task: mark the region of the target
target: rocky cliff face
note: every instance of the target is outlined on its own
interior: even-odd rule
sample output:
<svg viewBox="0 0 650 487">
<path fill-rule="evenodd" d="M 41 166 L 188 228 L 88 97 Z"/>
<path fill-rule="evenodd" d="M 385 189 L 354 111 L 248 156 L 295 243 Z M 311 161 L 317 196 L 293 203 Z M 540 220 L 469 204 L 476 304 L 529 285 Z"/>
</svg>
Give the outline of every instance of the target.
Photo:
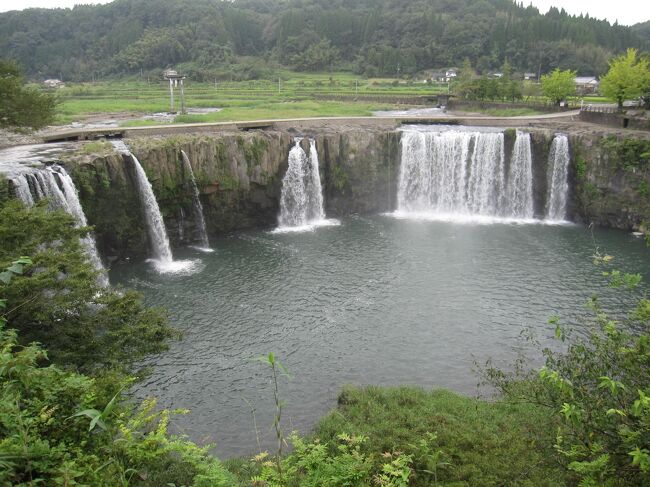
<svg viewBox="0 0 650 487">
<path fill-rule="evenodd" d="M 315 137 L 317 145 L 321 170 L 324 174 L 324 186 L 325 208 L 328 216 L 339 217 L 355 213 L 364 214 L 387 212 L 395 209 L 399 170 L 400 152 L 400 132 L 355 132 Z"/>
<path fill-rule="evenodd" d="M 570 176 L 573 195 L 573 220 L 627 230 L 641 230 L 647 232 L 650 219 L 650 137 L 636 138 L 620 136 L 604 136 L 600 134 L 586 134 L 570 135 L 572 170 Z"/>
<path fill-rule="evenodd" d="M 256 131 L 252 132 L 141 138 L 129 140 L 128 145 L 145 170 L 156 195 L 172 246 L 186 244 L 195 240 L 195 223 L 192 216 L 192 193 L 189 177 L 182 162 L 181 149 L 190 159 L 201 197 L 208 233 L 213 236 L 246 229 L 276 226 L 283 175 L 286 171 L 288 153 L 293 144 L 293 136 L 286 132 Z M 399 133 L 359 131 L 316 135 L 327 215 L 332 216 L 389 211 L 394 207 L 399 161 Z M 131 159 L 109 149 L 99 154 L 73 156 L 65 162 L 77 184 L 89 223 L 94 226 L 100 252 L 108 261 L 130 257 L 145 257 L 150 253 Z M 302 143 L 308 151 L 308 139 Z"/>
<path fill-rule="evenodd" d="M 276 225 L 283 176 L 287 168 L 287 156 L 294 142 L 292 133 L 276 131 L 246 132 L 128 139 L 129 146 L 143 166 L 154 189 L 173 247 L 186 244 L 196 240 L 192 208 L 192 191 L 180 151 L 185 151 L 191 162 L 199 189 L 209 235 L 216 236 L 243 229 L 272 227 Z M 570 136 L 572 156 L 570 175 L 569 215 L 575 220 L 626 229 L 639 229 L 650 217 L 650 177 L 647 159 L 640 159 L 644 146 L 634 146 L 635 152 L 621 141 L 588 134 Z M 316 140 L 327 216 L 339 217 L 355 213 L 379 213 L 395 209 L 400 160 L 400 131 L 358 129 L 342 132 L 332 131 L 312 134 Z M 95 227 L 100 253 L 109 260 L 148 256 L 149 247 L 133 171 L 133 160 L 106 148 L 102 153 L 78 155 L 65 161 L 77 184 L 89 223 Z M 531 129 L 532 137 L 535 215 L 542 217 L 547 193 L 548 154 L 554 131 L 546 129 Z M 510 154 L 515 136 L 515 130 L 505 130 L 506 154 Z M 306 138 L 302 143 L 307 151 L 309 142 Z"/>
</svg>

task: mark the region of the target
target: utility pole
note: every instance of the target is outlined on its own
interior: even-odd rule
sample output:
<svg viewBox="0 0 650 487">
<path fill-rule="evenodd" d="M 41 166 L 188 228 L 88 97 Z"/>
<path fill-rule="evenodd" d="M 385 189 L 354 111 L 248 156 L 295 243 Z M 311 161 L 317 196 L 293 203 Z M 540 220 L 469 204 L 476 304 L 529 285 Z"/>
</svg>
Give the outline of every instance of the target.
<svg viewBox="0 0 650 487">
<path fill-rule="evenodd" d="M 185 114 L 186 112 L 185 100 L 184 93 L 184 80 L 182 77 L 180 80 L 181 105 L 181 114 Z"/>
<path fill-rule="evenodd" d="M 174 94 L 173 90 L 174 86 L 174 82 L 173 79 L 169 79 L 170 87 L 170 113 L 174 113 Z"/>
</svg>

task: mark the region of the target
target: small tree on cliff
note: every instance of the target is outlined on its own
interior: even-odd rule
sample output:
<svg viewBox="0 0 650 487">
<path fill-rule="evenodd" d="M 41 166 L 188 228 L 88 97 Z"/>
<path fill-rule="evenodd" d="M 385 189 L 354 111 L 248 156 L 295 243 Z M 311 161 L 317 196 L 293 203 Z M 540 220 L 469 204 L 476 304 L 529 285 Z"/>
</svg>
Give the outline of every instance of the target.
<svg viewBox="0 0 650 487">
<path fill-rule="evenodd" d="M 1 314 L 17 330 L 21 345 L 39 342 L 48 348 L 48 358 L 57 365 L 90 374 L 115 370 L 128 373 L 138 371 L 137 362 L 149 354 L 158 353 L 166 349 L 168 340 L 179 335 L 167 325 L 165 313 L 161 310 L 144 306 L 141 294 L 131 291 L 119 291 L 101 287 L 97 282 L 97 273 L 83 249 L 79 239 L 87 234 L 88 228 L 77 228 L 74 219 L 65 212 L 49 212 L 44 202 L 27 209 L 18 200 L 10 200 L 0 204 L 0 269 L 9 268 L 19 256 L 30 256 L 34 264 L 8 282 L 0 278 L 0 290 L 4 299 L 13 306 Z"/>
<path fill-rule="evenodd" d="M 558 67 L 554 71 L 541 77 L 541 86 L 543 95 L 551 100 L 555 104 L 559 104 L 571 95 L 575 93 L 575 82 L 576 72 L 571 70 L 561 71 Z"/>
<path fill-rule="evenodd" d="M 626 100 L 637 99 L 644 95 L 644 92 L 650 84 L 650 76 L 649 65 L 647 59 L 641 58 L 637 58 L 637 53 L 636 49 L 628 49 L 626 54 L 615 58 L 610 61 L 610 67 L 608 72 L 601 80 L 601 91 L 603 95 L 617 102 L 619 109 L 623 107 L 623 102 Z"/>
<path fill-rule="evenodd" d="M 0 58 L 0 127 L 10 127 L 38 129 L 50 123 L 54 117 L 57 102 L 54 96 L 26 86 L 19 66 L 13 61 Z"/>
</svg>

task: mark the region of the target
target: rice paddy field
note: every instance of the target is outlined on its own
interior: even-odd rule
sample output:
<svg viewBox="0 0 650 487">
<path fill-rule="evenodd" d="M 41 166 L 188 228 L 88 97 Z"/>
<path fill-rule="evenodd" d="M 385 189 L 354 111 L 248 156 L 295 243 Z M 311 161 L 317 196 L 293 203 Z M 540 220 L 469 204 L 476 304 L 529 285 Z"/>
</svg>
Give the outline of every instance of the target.
<svg viewBox="0 0 650 487">
<path fill-rule="evenodd" d="M 422 96 L 422 103 L 427 103 L 427 98 L 450 91 L 447 83 L 428 83 L 387 78 L 363 79 L 352 73 L 299 73 L 288 71 L 279 71 L 277 79 L 271 80 L 195 82 L 189 78 L 185 82 L 185 101 L 190 113 L 161 119 L 155 115 L 170 111 L 169 86 L 165 80 L 150 78 L 68 84 L 56 92 L 60 101 L 56 124 L 62 125 L 106 118 L 121 126 L 136 126 L 166 123 L 189 123 L 256 120 L 262 119 L 343 116 L 370 116 L 375 111 L 400 109 L 419 102 L 415 99 Z M 512 108 L 502 109 L 498 113 L 485 110 L 485 114 L 502 116 L 535 115 L 535 111 L 514 103 Z M 595 97 L 584 99 L 585 103 L 598 103 L 605 100 Z M 179 91 L 175 90 L 175 111 L 179 111 Z"/>
<path fill-rule="evenodd" d="M 189 79 L 185 81 L 185 98 L 187 108 L 220 109 L 208 113 L 179 115 L 169 122 L 185 123 L 323 116 L 366 116 L 377 110 L 393 109 L 402 106 L 390 98 L 399 97 L 434 96 L 448 89 L 446 84 L 409 83 L 390 79 L 361 79 L 350 73 L 327 73 L 323 74 L 282 72 L 277 80 L 262 80 L 231 82 L 196 83 Z M 163 79 L 144 79 L 131 81 L 107 81 L 71 84 L 56 91 L 60 100 L 58 124 L 68 124 L 98 114 L 140 114 L 144 117 L 120 121 L 120 125 L 146 125 L 156 122 L 145 115 L 170 111 L 169 86 Z M 179 91 L 175 91 L 176 110 L 179 109 Z M 365 96 L 378 97 L 370 101 L 364 100 Z M 359 97 L 358 101 L 350 101 L 349 96 Z M 336 96 L 345 96 L 343 100 L 337 100 Z"/>
</svg>

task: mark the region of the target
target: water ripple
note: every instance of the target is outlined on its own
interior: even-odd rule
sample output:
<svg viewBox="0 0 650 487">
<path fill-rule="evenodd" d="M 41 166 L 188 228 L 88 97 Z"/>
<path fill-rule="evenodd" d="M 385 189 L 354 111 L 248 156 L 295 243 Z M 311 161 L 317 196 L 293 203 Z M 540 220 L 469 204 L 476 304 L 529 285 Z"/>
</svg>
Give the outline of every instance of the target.
<svg viewBox="0 0 650 487">
<path fill-rule="evenodd" d="M 477 380 L 472 371 L 473 363 L 492 357 L 501 364 L 510 361 L 521 351 L 532 351 L 519 337 L 523 327 L 533 327 L 543 344 L 548 345 L 554 329 L 547 321 L 550 315 L 560 314 L 565 322 L 579 324 L 586 300 L 597 291 L 608 308 L 625 305 L 627 298 L 606 287 L 592 263 L 594 248 L 590 232 L 579 226 L 457 224 L 378 217 L 350 217 L 338 225 L 303 233 L 248 232 L 210 241 L 216 252 L 201 255 L 203 271 L 187 275 L 160 275 L 144 263 L 116 266 L 111 273 L 112 281 L 141 289 L 149 304 L 169 307 L 172 324 L 184 332 L 184 340 L 173 343 L 169 351 L 146 362 L 154 368 L 151 376 L 134 390 L 138 396 L 156 395 L 164 407 L 192 409 L 192 414 L 175 419 L 173 427 L 199 441 L 217 442 L 217 453 L 224 456 L 250 454 L 256 447 L 250 410 L 242 398 L 254 405 L 264 448 L 272 445 L 273 404 L 268 371 L 252 358 L 274 352 L 287 367 L 294 378 L 280 381 L 288 427 L 306 431 L 335 403 L 336 393 L 343 384 L 416 384 L 449 388 L 473 394 Z M 650 270 L 648 254 L 642 241 L 616 231 L 595 231 L 600 250 L 617 256 L 617 266 L 629 271 Z M 176 250 L 177 259 L 195 259 L 196 249 Z"/>
</svg>

